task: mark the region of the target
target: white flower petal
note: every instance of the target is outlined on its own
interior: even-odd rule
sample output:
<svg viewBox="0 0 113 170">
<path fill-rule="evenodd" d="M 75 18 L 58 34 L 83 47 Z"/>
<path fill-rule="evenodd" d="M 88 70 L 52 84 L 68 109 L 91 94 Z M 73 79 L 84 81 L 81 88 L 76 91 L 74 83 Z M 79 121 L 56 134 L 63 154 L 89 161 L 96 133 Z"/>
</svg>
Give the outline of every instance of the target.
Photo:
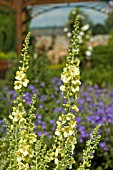
<svg viewBox="0 0 113 170">
<path fill-rule="evenodd" d="M 89 29 L 89 24 L 84 25 L 81 29 L 83 31 L 85 31 Z"/>
</svg>

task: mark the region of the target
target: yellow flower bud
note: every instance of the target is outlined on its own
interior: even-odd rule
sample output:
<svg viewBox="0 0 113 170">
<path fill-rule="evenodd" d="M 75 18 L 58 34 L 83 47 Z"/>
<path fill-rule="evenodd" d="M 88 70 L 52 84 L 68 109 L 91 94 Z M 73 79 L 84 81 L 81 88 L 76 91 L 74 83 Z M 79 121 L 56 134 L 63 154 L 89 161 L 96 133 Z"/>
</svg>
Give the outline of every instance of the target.
<svg viewBox="0 0 113 170">
<path fill-rule="evenodd" d="M 69 93 L 70 98 L 72 95 L 73 97 L 73 93 Z"/>
<path fill-rule="evenodd" d="M 70 105 L 68 104 L 64 105 L 68 108 Z"/>
<path fill-rule="evenodd" d="M 75 62 L 71 61 L 70 64 L 73 64 Z"/>
<path fill-rule="evenodd" d="M 61 157 L 64 157 L 64 155 L 65 154 L 61 153 Z"/>
</svg>

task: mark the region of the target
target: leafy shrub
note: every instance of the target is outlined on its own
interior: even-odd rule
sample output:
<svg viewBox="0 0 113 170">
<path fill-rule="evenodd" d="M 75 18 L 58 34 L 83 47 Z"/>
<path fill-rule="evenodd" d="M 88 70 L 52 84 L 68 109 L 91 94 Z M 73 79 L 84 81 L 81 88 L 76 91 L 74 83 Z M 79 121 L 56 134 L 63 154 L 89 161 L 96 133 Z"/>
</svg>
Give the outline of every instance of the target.
<svg viewBox="0 0 113 170">
<path fill-rule="evenodd" d="M 108 34 L 113 28 L 113 16 L 112 15 L 108 15 L 108 17 L 105 21 L 105 26 Z"/>
<path fill-rule="evenodd" d="M 108 44 L 113 45 L 113 30 L 111 30 L 110 33 L 110 37 L 108 43 Z"/>
<path fill-rule="evenodd" d="M 34 80 L 38 80 L 40 82 L 44 81 L 46 84 L 47 85 L 49 85 L 49 81 L 51 73 L 48 68 L 49 68 L 50 64 L 48 57 L 47 58 L 46 54 L 44 55 L 43 53 L 43 55 L 36 53 L 35 54 L 32 58 L 32 54 L 31 53 L 29 64 L 29 68 L 30 66 L 31 70 L 28 70 L 29 79 L 32 84 Z"/>
<path fill-rule="evenodd" d="M 62 71 L 64 66 L 65 66 L 65 63 L 60 63 L 62 64 L 53 64 L 49 66 L 51 67 L 47 68 L 50 70 L 51 74 L 51 78 L 54 77 L 55 77 L 59 78 L 59 74 L 60 75 Z"/>
<path fill-rule="evenodd" d="M 98 23 L 92 26 L 92 34 L 94 35 L 103 34 L 107 34 L 108 33 L 104 24 Z"/>
<path fill-rule="evenodd" d="M 112 46 L 108 45 L 106 46 L 99 46 L 95 48 L 92 56 L 92 60 L 91 67 L 89 68 L 83 68 L 81 74 L 82 81 L 84 81 L 93 84 L 97 84 L 101 86 L 106 85 L 104 84 L 109 84 L 111 87 L 113 83 L 113 78 L 112 80 L 113 74 L 113 60 L 112 53 L 113 55 L 113 50 Z"/>
<path fill-rule="evenodd" d="M 109 45 L 105 46 L 97 46 L 94 51 L 93 53 L 92 60 L 93 60 L 92 63 L 92 67 L 100 67 L 102 64 L 105 69 L 109 68 L 108 67 L 112 68 L 113 64 L 113 60 L 112 55 L 113 51 L 112 44 L 111 46 Z"/>
<path fill-rule="evenodd" d="M 13 10 L 9 10 L 8 8 L 2 6 L 1 8 L 0 6 L 0 51 L 2 51 L 6 53 L 7 52 L 11 51 L 15 51 L 16 49 L 16 29 L 14 28 L 16 28 L 15 24 L 16 26 L 15 20 L 16 22 L 15 16 L 15 12 Z"/>
</svg>

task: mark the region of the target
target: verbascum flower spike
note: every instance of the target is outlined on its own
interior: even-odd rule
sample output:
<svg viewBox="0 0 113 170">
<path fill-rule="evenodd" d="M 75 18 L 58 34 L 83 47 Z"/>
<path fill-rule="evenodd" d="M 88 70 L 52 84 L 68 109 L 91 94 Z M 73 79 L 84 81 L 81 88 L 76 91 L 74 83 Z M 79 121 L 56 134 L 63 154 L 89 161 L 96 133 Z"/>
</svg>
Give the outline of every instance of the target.
<svg viewBox="0 0 113 170">
<path fill-rule="evenodd" d="M 67 102 L 64 105 L 66 112 L 66 114 L 62 114 L 57 122 L 57 125 L 55 133 L 55 141 L 56 145 L 55 150 L 55 156 L 54 161 L 55 159 L 56 168 L 53 170 L 60 170 L 58 169 L 65 170 L 67 168 L 71 169 L 72 168 L 72 164 L 75 162 L 72 156 L 73 153 L 75 148 L 75 144 L 77 143 L 76 138 L 76 124 L 75 117 L 72 113 L 72 110 L 74 110 L 78 111 L 78 109 L 76 105 L 75 106 L 75 102 L 77 99 L 77 94 L 79 90 L 79 85 L 81 84 L 79 78 L 80 80 L 79 62 L 78 58 L 77 58 L 79 50 L 78 43 L 78 38 L 77 40 L 79 25 L 78 17 L 75 22 L 74 29 L 74 30 L 72 33 L 72 39 L 69 47 L 69 56 L 67 57 L 67 61 L 66 66 L 63 70 L 63 72 L 61 75 L 61 79 L 63 83 L 64 84 L 60 86 L 60 89 L 63 93 L 65 99 L 66 97 Z"/>
<path fill-rule="evenodd" d="M 64 104 L 63 105 L 68 112 L 70 112 L 72 110 L 76 110 L 78 113 L 78 109 L 75 103 L 77 99 L 77 96 L 79 91 L 79 87 L 81 83 L 80 81 L 80 77 L 79 62 L 80 62 L 78 58 L 77 59 L 79 52 L 78 38 L 79 30 L 79 19 L 77 16 L 74 26 L 74 31 L 73 29 L 72 36 L 73 34 L 69 48 L 69 55 L 67 57 L 67 61 L 66 65 L 63 70 L 63 73 L 61 75 L 61 79 L 63 83 L 64 84 L 60 86 L 60 90 L 61 90 L 67 102 Z M 72 99 L 73 97 L 73 101 Z"/>
<path fill-rule="evenodd" d="M 35 117 L 33 112 L 35 111 L 35 107 L 34 107 L 36 100 L 36 95 L 33 96 L 32 102 L 30 110 L 28 113 L 25 111 L 23 99 L 24 95 L 24 91 L 25 87 L 27 87 L 29 81 L 26 74 L 28 69 L 29 60 L 28 49 L 30 37 L 30 32 L 27 36 L 23 45 L 23 48 L 21 56 L 22 56 L 22 60 L 20 61 L 21 65 L 16 73 L 14 85 L 14 88 L 17 94 L 17 98 L 15 99 L 13 108 L 11 109 L 13 110 L 11 114 L 9 116 L 11 123 L 9 127 L 8 134 L 9 144 L 8 161 L 9 167 L 8 165 L 8 170 L 17 170 L 15 169 L 24 170 L 28 170 L 30 169 L 30 165 L 32 162 L 32 157 L 34 156 L 34 152 L 33 148 L 35 144 L 34 144 L 36 141 L 36 136 L 34 132 L 34 125 L 33 121 Z"/>
</svg>

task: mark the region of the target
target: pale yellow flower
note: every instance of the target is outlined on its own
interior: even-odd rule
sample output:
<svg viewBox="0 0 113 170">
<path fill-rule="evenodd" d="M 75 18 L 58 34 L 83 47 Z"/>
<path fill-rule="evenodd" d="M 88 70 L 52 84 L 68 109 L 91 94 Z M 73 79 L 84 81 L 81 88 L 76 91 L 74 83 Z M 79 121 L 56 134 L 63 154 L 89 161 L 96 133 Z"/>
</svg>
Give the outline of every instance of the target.
<svg viewBox="0 0 113 170">
<path fill-rule="evenodd" d="M 78 86 L 71 86 L 71 91 L 74 93 L 79 91 L 80 87 Z"/>
<path fill-rule="evenodd" d="M 14 84 L 14 89 L 17 90 L 21 89 L 22 87 L 22 82 L 20 81 L 15 81 Z"/>
<path fill-rule="evenodd" d="M 64 85 L 61 85 L 60 88 L 61 91 L 66 91 L 66 89 Z"/>
<path fill-rule="evenodd" d="M 59 156 L 58 155 L 58 150 L 59 152 L 58 147 L 55 152 L 55 157 Z"/>
<path fill-rule="evenodd" d="M 21 126 L 25 124 L 26 123 L 26 119 L 25 118 L 21 118 L 19 122 L 19 126 L 20 124 Z"/>
<path fill-rule="evenodd" d="M 31 153 L 29 153 L 30 151 L 29 152 L 30 147 L 27 143 L 27 145 L 23 144 L 19 149 L 18 152 L 20 152 L 24 157 L 28 155 L 29 154 Z"/>
<path fill-rule="evenodd" d="M 70 65 L 68 68 L 70 73 L 73 77 L 80 75 L 80 73 L 79 68 L 75 67 L 74 65 Z"/>
<path fill-rule="evenodd" d="M 76 122 L 74 121 L 70 121 L 69 124 L 71 128 L 75 128 L 76 126 Z"/>
<path fill-rule="evenodd" d="M 77 106 L 75 105 L 71 107 L 73 108 L 72 109 L 77 111 L 78 113 L 79 110 Z"/>
<path fill-rule="evenodd" d="M 21 144 L 22 146 L 22 144 L 27 142 L 27 139 L 23 139 L 23 138 L 22 136 L 19 142 L 19 144 Z"/>
<path fill-rule="evenodd" d="M 64 67 L 63 70 L 63 72 L 67 72 L 68 71 L 67 67 Z"/>
<path fill-rule="evenodd" d="M 8 118 L 13 119 L 13 116 L 11 115 L 8 116 L 10 117 Z"/>
<path fill-rule="evenodd" d="M 25 112 L 20 112 L 17 108 L 17 110 L 12 112 L 12 115 L 9 115 L 9 118 L 13 120 L 13 122 L 18 122 L 22 117 Z"/>
<path fill-rule="evenodd" d="M 36 137 L 37 137 L 34 133 L 30 133 L 29 136 L 29 140 L 31 143 L 36 142 Z"/>
<path fill-rule="evenodd" d="M 57 166 L 58 162 L 58 158 L 55 158 L 55 163 Z"/>
<path fill-rule="evenodd" d="M 27 87 L 27 85 L 29 82 L 29 80 L 28 79 L 24 79 L 22 83 L 24 87 Z"/>
<path fill-rule="evenodd" d="M 62 114 L 59 118 L 59 119 L 62 123 L 63 124 L 67 123 L 66 122 L 66 116 Z"/>
<path fill-rule="evenodd" d="M 22 159 L 20 152 L 17 152 L 17 162 L 18 162 L 20 167 L 21 167 L 21 163 Z"/>
<path fill-rule="evenodd" d="M 72 113 L 68 113 L 66 116 L 66 120 L 72 120 L 73 119 L 74 121 L 75 117 Z"/>
<path fill-rule="evenodd" d="M 64 132 L 64 136 L 65 138 L 74 134 L 74 131 L 71 127 L 67 126 L 63 128 L 65 129 L 63 130 Z"/>
<path fill-rule="evenodd" d="M 24 79 L 26 76 L 26 74 L 22 71 L 18 71 L 17 70 L 16 75 L 15 79 L 17 80 L 21 80 L 20 81 Z"/>
<path fill-rule="evenodd" d="M 64 83 L 68 83 L 71 79 L 72 77 L 69 71 L 67 72 L 65 72 L 61 74 L 61 79 Z"/>
<path fill-rule="evenodd" d="M 81 82 L 78 80 L 72 80 L 72 82 L 71 80 L 72 84 L 77 85 L 81 85 Z"/>
<path fill-rule="evenodd" d="M 60 136 L 62 134 L 57 130 L 56 129 L 55 134 L 56 136 Z"/>
</svg>

